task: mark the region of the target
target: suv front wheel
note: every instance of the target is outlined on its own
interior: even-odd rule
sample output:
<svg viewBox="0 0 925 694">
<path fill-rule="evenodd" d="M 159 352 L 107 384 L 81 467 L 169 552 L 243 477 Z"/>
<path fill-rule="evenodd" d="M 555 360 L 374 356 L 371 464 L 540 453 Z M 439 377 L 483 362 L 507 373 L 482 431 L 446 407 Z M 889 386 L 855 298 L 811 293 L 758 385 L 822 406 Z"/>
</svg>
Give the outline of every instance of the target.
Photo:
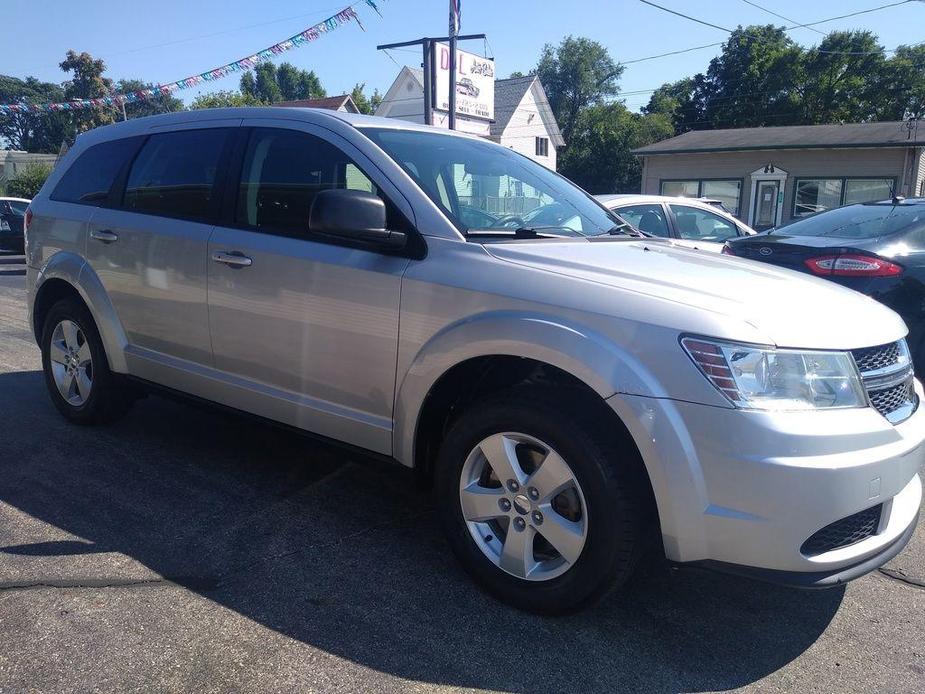
<svg viewBox="0 0 925 694">
<path fill-rule="evenodd" d="M 576 610 L 629 579 L 640 557 L 646 518 L 646 487 L 640 475 L 642 463 L 633 444 L 607 427 L 566 393 L 549 388 L 519 388 L 469 405 L 451 428 L 441 449 L 436 474 L 437 508 L 450 544 L 465 569 L 491 594 L 524 610 L 552 614 Z"/>
<path fill-rule="evenodd" d="M 48 312 L 45 319 L 41 343 L 43 369 L 47 388 L 54 405 L 65 418 L 79 424 L 94 424 L 114 421 L 123 415 L 132 403 L 131 393 L 109 369 L 108 362 L 95 322 L 86 306 L 76 298 L 66 298 L 55 303 Z"/>
</svg>

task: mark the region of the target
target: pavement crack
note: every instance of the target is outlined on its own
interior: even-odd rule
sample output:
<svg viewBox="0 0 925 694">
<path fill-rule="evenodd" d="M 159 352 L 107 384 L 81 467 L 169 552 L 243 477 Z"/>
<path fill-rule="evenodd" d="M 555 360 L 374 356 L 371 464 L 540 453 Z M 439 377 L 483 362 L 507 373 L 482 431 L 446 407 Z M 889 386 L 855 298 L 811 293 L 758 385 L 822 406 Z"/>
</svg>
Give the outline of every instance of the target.
<svg viewBox="0 0 925 694">
<path fill-rule="evenodd" d="M 919 588 L 925 589 L 925 581 L 907 576 L 902 570 L 886 568 L 882 567 L 878 569 L 880 574 L 894 580 Z"/>
<path fill-rule="evenodd" d="M 68 588 L 112 588 L 133 587 L 171 583 L 173 582 L 163 578 L 153 578 L 149 579 L 130 579 L 126 580 L 110 579 L 74 579 L 70 580 L 56 579 L 46 579 L 27 582 L 16 582 L 8 581 L 0 582 L 0 591 L 27 590 L 49 588 L 61 589 Z"/>
</svg>

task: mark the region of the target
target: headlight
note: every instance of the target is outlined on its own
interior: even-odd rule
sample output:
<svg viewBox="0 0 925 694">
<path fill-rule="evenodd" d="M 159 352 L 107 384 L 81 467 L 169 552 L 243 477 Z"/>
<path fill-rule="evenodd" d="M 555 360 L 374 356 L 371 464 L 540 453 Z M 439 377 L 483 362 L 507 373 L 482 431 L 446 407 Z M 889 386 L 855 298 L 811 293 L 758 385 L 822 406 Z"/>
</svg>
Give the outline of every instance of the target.
<svg viewBox="0 0 925 694">
<path fill-rule="evenodd" d="M 776 349 L 686 337 L 680 342 L 691 358 L 708 380 L 736 407 L 765 410 L 805 410 L 823 408 L 867 407 L 867 398 L 852 356 L 846 352 L 828 352 Z"/>
</svg>

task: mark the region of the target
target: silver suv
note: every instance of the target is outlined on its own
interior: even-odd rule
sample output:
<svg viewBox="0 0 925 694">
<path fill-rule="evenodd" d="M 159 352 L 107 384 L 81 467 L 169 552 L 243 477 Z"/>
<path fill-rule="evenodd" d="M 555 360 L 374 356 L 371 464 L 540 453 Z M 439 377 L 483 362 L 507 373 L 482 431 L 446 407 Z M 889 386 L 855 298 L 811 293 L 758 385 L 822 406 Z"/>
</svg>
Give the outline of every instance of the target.
<svg viewBox="0 0 925 694">
<path fill-rule="evenodd" d="M 900 317 L 874 301 L 823 280 L 744 260 L 687 249 L 640 233 L 566 180 L 520 154 L 483 140 L 399 122 L 324 111 L 254 108 L 177 113 L 107 126 L 81 136 L 30 206 L 26 235 L 31 317 L 52 401 L 66 418 L 80 424 L 107 422 L 124 413 L 141 389 L 156 387 L 194 396 L 392 458 L 433 483 L 438 512 L 452 549 L 474 578 L 496 596 L 525 609 L 550 613 L 575 609 L 628 580 L 645 548 L 656 545 L 669 559 L 801 586 L 833 585 L 874 569 L 898 553 L 914 531 L 921 500 L 920 470 L 925 420 Z M 559 220 L 542 227 L 525 221 L 546 216 Z"/>
</svg>

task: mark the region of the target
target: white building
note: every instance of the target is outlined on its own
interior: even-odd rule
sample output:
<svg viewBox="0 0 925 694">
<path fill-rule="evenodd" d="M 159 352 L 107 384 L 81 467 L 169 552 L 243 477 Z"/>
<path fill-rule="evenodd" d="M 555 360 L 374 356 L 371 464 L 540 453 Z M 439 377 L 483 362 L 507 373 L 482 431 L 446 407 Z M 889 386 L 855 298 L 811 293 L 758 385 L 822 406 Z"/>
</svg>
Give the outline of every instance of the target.
<svg viewBox="0 0 925 694">
<path fill-rule="evenodd" d="M 486 130 L 484 122 L 469 120 L 461 116 L 457 116 L 457 129 L 486 136 L 492 140 L 517 151 L 552 169 L 556 170 L 556 148 L 563 146 L 564 142 L 541 83 L 535 75 L 494 81 L 494 107 L 495 117 Z M 422 70 L 403 67 L 376 111 L 377 116 L 396 118 L 424 124 L 424 87 Z M 434 111 L 434 126 L 447 127 L 447 113 Z"/>
<path fill-rule="evenodd" d="M 8 180 L 14 177 L 25 168 L 34 164 L 46 164 L 50 166 L 54 166 L 59 155 L 54 154 L 32 153 L 16 150 L 0 150 L 0 190 L 2 190 Z"/>
</svg>

